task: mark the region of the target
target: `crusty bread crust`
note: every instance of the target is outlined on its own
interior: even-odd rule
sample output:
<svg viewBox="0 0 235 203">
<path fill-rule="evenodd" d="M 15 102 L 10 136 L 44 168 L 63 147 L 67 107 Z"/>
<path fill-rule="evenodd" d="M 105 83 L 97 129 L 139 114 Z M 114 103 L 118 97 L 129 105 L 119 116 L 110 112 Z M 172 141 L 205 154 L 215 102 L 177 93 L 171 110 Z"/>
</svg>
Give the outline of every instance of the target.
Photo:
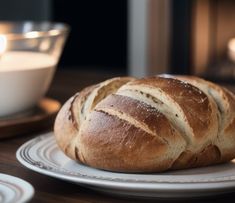
<svg viewBox="0 0 235 203">
<path fill-rule="evenodd" d="M 215 84 L 196 77 L 184 76 L 156 76 L 140 79 L 136 79 L 128 77 L 110 79 L 99 84 L 86 88 L 66 102 L 57 116 L 54 127 L 55 137 L 60 148 L 71 158 L 93 167 L 106 170 L 125 172 L 156 172 L 174 169 L 179 169 L 205 166 L 223 162 L 230 160 L 235 157 L 235 96 L 230 91 Z"/>
</svg>

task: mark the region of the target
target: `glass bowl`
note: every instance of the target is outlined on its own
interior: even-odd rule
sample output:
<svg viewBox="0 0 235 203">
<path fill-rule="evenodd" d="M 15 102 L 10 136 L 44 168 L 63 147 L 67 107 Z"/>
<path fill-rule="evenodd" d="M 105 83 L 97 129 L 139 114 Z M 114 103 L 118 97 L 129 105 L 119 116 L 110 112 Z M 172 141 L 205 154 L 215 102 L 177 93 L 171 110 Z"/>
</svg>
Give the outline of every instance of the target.
<svg viewBox="0 0 235 203">
<path fill-rule="evenodd" d="M 3 117 L 16 114 L 30 110 L 35 106 L 46 93 L 51 83 L 53 76 L 69 32 L 69 26 L 63 23 L 43 22 L 0 22 L 0 117 Z"/>
</svg>

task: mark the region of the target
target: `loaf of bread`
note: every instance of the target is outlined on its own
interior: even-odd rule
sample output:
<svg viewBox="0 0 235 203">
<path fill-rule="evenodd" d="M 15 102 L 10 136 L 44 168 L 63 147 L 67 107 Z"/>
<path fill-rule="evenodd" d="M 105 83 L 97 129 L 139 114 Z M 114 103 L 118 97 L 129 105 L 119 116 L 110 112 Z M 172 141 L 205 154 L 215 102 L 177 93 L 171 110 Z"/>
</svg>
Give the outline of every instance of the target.
<svg viewBox="0 0 235 203">
<path fill-rule="evenodd" d="M 113 171 L 126 172 L 157 172 L 174 169 L 183 169 L 210 165 L 229 161 L 235 157 L 235 95 L 228 90 L 218 85 L 200 78 L 191 76 L 176 76 L 163 75 L 139 79 L 128 77 L 122 77 L 110 79 L 99 84 L 88 87 L 75 95 L 66 102 L 58 114 L 55 122 L 54 131 L 58 145 L 66 155 L 73 159 L 95 168 Z"/>
</svg>

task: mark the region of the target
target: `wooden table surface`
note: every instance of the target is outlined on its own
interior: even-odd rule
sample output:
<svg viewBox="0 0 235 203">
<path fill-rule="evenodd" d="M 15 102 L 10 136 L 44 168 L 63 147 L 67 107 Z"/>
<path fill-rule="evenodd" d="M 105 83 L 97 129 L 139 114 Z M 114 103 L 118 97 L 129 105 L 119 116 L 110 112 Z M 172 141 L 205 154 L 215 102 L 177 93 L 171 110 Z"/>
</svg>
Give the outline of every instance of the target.
<svg viewBox="0 0 235 203">
<path fill-rule="evenodd" d="M 0 140 L 0 173 L 4 173 L 22 178 L 31 183 L 35 189 L 35 194 L 31 202 L 62 202 L 91 203 L 100 202 L 104 203 L 111 202 L 115 203 L 138 202 L 170 202 L 170 200 L 157 199 L 149 199 L 147 200 L 113 196 L 93 191 L 93 190 L 69 183 L 37 173 L 26 168 L 17 161 L 15 155 L 16 151 L 22 144 L 38 135 L 39 133 L 34 134 L 21 135 L 11 138 Z M 87 72 L 75 71 L 58 71 L 48 93 L 49 96 L 62 102 L 66 101 L 69 97 L 87 85 L 95 83 L 116 75 L 108 73 Z M 230 193 L 225 195 L 217 196 L 206 198 L 190 200 L 190 202 L 209 202 L 213 203 L 220 202 L 235 202 L 235 188 L 234 193 Z M 171 202 L 189 202 L 188 198 L 184 200 L 171 200 Z"/>
</svg>

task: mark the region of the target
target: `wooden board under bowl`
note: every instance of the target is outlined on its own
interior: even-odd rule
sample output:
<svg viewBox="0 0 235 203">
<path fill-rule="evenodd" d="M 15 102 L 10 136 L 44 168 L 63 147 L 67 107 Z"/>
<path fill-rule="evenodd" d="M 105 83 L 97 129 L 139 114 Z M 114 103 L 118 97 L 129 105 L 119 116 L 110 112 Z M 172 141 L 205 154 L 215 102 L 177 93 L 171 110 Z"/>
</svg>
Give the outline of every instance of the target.
<svg viewBox="0 0 235 203">
<path fill-rule="evenodd" d="M 49 98 L 43 98 L 38 104 L 35 108 L 25 113 L 12 116 L 3 118 L 0 118 L 0 139 L 28 133 L 34 132 L 48 128 L 52 127 L 54 122 L 55 117 L 59 110 L 61 106 L 61 104 L 56 100 Z"/>
</svg>

